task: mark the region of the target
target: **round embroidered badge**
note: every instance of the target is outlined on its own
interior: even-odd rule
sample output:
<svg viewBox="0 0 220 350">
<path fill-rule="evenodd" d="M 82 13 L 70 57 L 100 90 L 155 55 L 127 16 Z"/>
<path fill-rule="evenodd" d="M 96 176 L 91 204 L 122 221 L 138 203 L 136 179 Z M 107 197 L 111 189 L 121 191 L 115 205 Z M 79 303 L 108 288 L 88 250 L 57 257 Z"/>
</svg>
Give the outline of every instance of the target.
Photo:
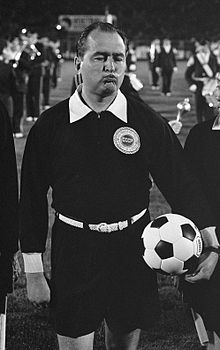
<svg viewBox="0 0 220 350">
<path fill-rule="evenodd" d="M 114 144 L 118 150 L 126 154 L 133 154 L 137 152 L 139 150 L 140 146 L 140 138 L 137 132 L 133 129 L 129 127 L 122 127 L 118 129 L 117 129 L 114 134 L 113 139 Z"/>
</svg>

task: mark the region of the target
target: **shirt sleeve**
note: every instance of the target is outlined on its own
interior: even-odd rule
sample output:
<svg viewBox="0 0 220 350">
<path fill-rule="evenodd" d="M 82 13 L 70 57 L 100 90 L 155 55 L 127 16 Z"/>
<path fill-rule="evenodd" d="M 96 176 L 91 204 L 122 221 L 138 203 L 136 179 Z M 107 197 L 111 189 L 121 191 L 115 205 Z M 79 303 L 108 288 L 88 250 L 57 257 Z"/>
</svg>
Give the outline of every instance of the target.
<svg viewBox="0 0 220 350">
<path fill-rule="evenodd" d="M 188 86 L 193 85 L 191 84 L 196 84 L 196 82 L 193 78 L 193 74 L 195 70 L 195 64 L 194 59 L 195 58 L 191 57 L 188 62 L 187 64 L 187 68 L 186 68 L 184 76 L 185 76 L 185 79 L 188 84 Z"/>
<path fill-rule="evenodd" d="M 28 253 L 23 253 L 22 256 L 23 256 L 24 264 L 24 269 L 25 273 L 37 273 L 42 272 L 44 271 L 43 267 L 42 258 L 40 253 L 32 253 L 26 254 Z"/>
<path fill-rule="evenodd" d="M 206 168 L 204 159 L 211 158 L 214 162 L 217 158 L 216 157 L 212 158 L 215 153 L 214 148 L 215 143 L 213 141 L 213 147 L 210 147 L 209 140 L 207 146 L 203 147 L 204 142 L 207 138 L 207 132 L 210 125 L 205 126 L 208 129 L 199 129 L 199 124 L 190 130 L 189 134 L 186 139 L 184 149 L 185 156 L 194 173 L 196 177 L 200 183 L 201 192 L 204 194 L 213 214 L 213 226 L 217 226 L 216 233 L 220 242 L 220 231 L 219 208 L 219 187 L 215 175 L 213 179 L 212 172 L 210 168 Z M 217 168 L 214 170 L 218 172 Z"/>
<path fill-rule="evenodd" d="M 178 139 L 166 121 L 164 121 L 162 131 L 160 135 L 155 136 L 155 142 L 158 138 L 158 145 L 153 154 L 150 172 L 156 184 L 164 196 L 171 207 L 173 213 L 180 214 L 192 220 L 197 225 L 200 230 L 206 227 L 213 226 L 213 216 L 210 208 L 203 194 L 199 183 L 193 173 L 193 171 L 189 166 L 187 162 L 181 145 Z"/>
<path fill-rule="evenodd" d="M 42 253 L 45 251 L 48 228 L 48 205 L 47 194 L 49 189 L 48 172 L 48 162 L 49 164 L 48 155 L 49 150 L 48 143 L 48 136 L 44 128 L 41 127 L 40 120 L 38 120 L 32 128 L 29 133 L 26 144 L 22 163 L 21 176 L 20 214 L 20 225 L 21 223 L 20 235 L 21 251 L 24 253 Z"/>
<path fill-rule="evenodd" d="M 8 114 L 4 106 L 0 102 L 0 249 L 1 255 L 12 256 L 18 249 L 18 185 L 16 159 L 15 150 L 11 126 Z"/>
</svg>

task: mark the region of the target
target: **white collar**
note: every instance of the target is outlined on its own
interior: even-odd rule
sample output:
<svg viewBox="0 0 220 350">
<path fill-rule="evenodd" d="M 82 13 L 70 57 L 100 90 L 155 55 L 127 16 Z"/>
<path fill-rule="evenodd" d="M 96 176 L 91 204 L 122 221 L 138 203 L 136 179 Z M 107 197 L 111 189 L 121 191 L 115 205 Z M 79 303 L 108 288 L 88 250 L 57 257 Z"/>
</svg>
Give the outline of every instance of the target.
<svg viewBox="0 0 220 350">
<path fill-rule="evenodd" d="M 208 63 L 210 57 L 210 53 L 209 51 L 205 53 L 203 52 L 199 52 L 198 51 L 197 56 L 199 60 L 202 64 Z"/>
<path fill-rule="evenodd" d="M 75 122 L 81 119 L 85 116 L 90 112 L 92 111 L 90 107 L 83 103 L 81 99 L 77 90 L 76 90 L 69 100 L 70 124 L 71 123 Z M 115 99 L 112 103 L 107 109 L 107 111 L 109 111 L 124 122 L 127 123 L 127 101 L 126 97 L 122 94 L 120 90 L 119 90 L 117 95 Z"/>
<path fill-rule="evenodd" d="M 212 130 L 220 130 L 220 116 L 219 115 L 215 118 L 212 128 Z"/>
<path fill-rule="evenodd" d="M 171 50 L 171 45 L 167 45 L 163 46 L 166 53 L 169 53 Z"/>
</svg>

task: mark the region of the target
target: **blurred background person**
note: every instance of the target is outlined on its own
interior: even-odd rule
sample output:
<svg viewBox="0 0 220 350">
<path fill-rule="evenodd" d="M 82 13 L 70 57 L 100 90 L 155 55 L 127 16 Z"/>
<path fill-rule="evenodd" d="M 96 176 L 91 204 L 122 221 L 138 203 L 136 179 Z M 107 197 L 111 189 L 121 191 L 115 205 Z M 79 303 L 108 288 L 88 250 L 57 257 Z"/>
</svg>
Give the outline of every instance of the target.
<svg viewBox="0 0 220 350">
<path fill-rule="evenodd" d="M 185 73 L 185 78 L 189 86 L 189 90 L 194 93 L 195 99 L 195 106 L 197 122 L 199 123 L 203 121 L 207 120 L 213 117 L 215 110 L 211 108 L 207 102 L 206 96 L 213 93 L 213 89 L 215 88 L 215 76 L 219 69 L 217 58 L 211 51 L 209 47 L 209 43 L 203 39 L 198 42 L 195 51 L 195 53 L 190 56 L 187 63 L 187 67 Z"/>
<path fill-rule="evenodd" d="M 159 75 L 159 73 L 161 74 L 162 82 L 162 94 L 166 96 L 171 96 L 171 90 L 172 76 L 174 71 L 177 71 L 177 67 L 175 55 L 175 51 L 172 46 L 171 44 L 171 40 L 167 38 L 165 38 L 162 44 L 161 51 L 158 55 L 158 56 L 156 64 L 156 70 Z"/>
<path fill-rule="evenodd" d="M 4 105 L 10 117 L 10 119 L 12 119 L 13 111 L 13 103 L 12 98 L 15 92 L 16 88 L 16 80 L 15 73 L 13 68 L 9 63 L 8 47 L 9 45 L 5 39 L 0 38 L 0 100 Z"/>
<path fill-rule="evenodd" d="M 14 145 L 10 121 L 8 113 L 2 102 L 0 100 L 0 180 L 0 313 L 4 313 L 5 303 L 5 298 L 7 294 L 12 292 L 13 288 L 13 259 L 15 254 L 18 250 L 18 191 L 17 174 L 15 150 Z"/>
<path fill-rule="evenodd" d="M 15 138 L 23 138 L 23 128 L 22 121 L 24 117 L 25 111 L 25 99 L 27 91 L 28 79 L 28 75 L 30 67 L 30 54 L 28 48 L 28 43 L 27 39 L 23 37 L 22 39 L 18 37 L 13 37 L 10 41 L 13 53 L 14 53 L 11 57 L 10 62 L 14 70 L 16 78 L 16 87 L 15 91 L 13 95 L 13 108 L 12 123 L 12 127 L 13 133 Z"/>
<path fill-rule="evenodd" d="M 42 109 L 45 110 L 49 108 L 50 106 L 50 97 L 51 85 L 52 77 L 54 66 L 54 55 L 53 50 L 50 44 L 50 41 L 48 37 L 42 37 L 39 41 L 43 46 L 42 50 L 44 55 L 44 60 L 42 63 L 43 70 L 42 91 Z"/>
<path fill-rule="evenodd" d="M 128 51 L 126 59 L 126 70 L 122 84 L 120 88 L 121 92 L 125 95 L 131 95 L 136 98 L 140 99 L 139 91 L 143 88 L 143 85 L 140 79 L 138 78 L 136 73 L 137 69 L 137 59 L 134 44 L 131 40 L 128 46 Z"/>
<path fill-rule="evenodd" d="M 52 71 L 51 86 L 52 88 L 56 88 L 58 83 L 61 81 L 61 70 L 62 64 L 64 60 L 60 50 L 60 41 L 58 40 L 56 41 L 50 40 L 50 47 L 52 48 L 53 58 L 53 66 Z"/>
<path fill-rule="evenodd" d="M 38 119 L 40 112 L 40 98 L 42 85 L 42 81 L 43 71 L 42 64 L 45 60 L 43 52 L 43 46 L 38 40 L 38 33 L 34 32 L 30 32 L 28 35 L 29 44 L 31 57 L 30 58 L 30 66 L 27 91 L 26 100 L 27 121 L 35 121 Z"/>
<path fill-rule="evenodd" d="M 160 39 L 157 39 L 157 38 L 152 41 L 149 49 L 147 52 L 147 57 L 149 65 L 149 69 L 151 73 L 151 84 L 152 90 L 158 90 L 159 88 L 158 82 L 159 80 L 159 75 L 157 71 L 156 70 L 156 65 L 158 60 L 158 56 L 161 52 Z"/>
<path fill-rule="evenodd" d="M 136 65 L 137 63 L 137 59 L 134 44 L 132 41 L 130 41 L 128 46 L 128 50 L 126 58 L 127 71 L 129 72 L 133 72 L 136 71 L 137 67 Z"/>
</svg>

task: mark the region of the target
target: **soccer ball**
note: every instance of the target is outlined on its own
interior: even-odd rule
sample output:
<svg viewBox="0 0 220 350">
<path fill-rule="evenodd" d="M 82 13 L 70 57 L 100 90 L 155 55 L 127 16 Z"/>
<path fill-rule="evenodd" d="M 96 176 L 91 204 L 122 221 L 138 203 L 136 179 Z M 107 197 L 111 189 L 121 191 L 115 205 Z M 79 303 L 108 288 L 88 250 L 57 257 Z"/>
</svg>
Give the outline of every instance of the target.
<svg viewBox="0 0 220 350">
<path fill-rule="evenodd" d="M 166 214 L 158 217 L 147 225 L 144 230 L 142 236 L 144 247 L 145 248 L 143 258 L 149 267 L 159 273 L 170 275 L 180 275 L 185 273 L 194 271 L 198 263 L 198 259 L 201 254 L 203 246 L 201 235 L 199 230 L 192 221 L 185 217 L 177 214 Z"/>
</svg>

